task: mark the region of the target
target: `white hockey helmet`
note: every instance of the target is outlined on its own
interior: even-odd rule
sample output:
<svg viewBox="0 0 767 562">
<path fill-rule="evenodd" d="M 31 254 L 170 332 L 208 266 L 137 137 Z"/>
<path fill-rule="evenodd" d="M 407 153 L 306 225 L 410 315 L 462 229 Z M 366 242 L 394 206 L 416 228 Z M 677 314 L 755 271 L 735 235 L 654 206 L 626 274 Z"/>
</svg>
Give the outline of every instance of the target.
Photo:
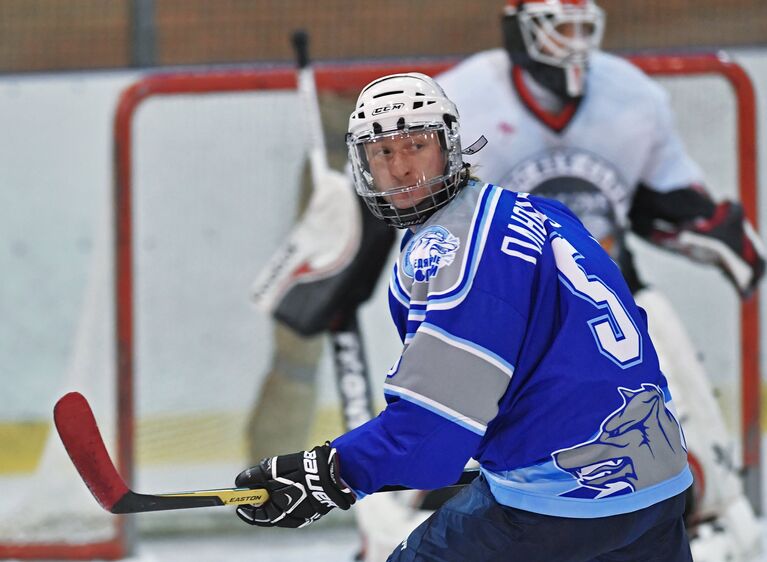
<svg viewBox="0 0 767 562">
<path fill-rule="evenodd" d="M 592 0 L 508 0 L 504 12 L 504 33 L 506 46 L 514 63 L 527 69 L 535 79 L 563 98 L 574 98 L 583 95 L 585 88 L 586 73 L 589 57 L 592 51 L 599 48 L 603 36 L 605 16 L 603 10 Z"/>
<path fill-rule="evenodd" d="M 435 80 L 421 73 L 407 73 L 385 76 L 370 83 L 360 93 L 354 111 L 351 115 L 346 139 L 353 172 L 355 188 L 375 216 L 396 227 L 403 228 L 421 223 L 452 199 L 469 178 L 462 159 L 459 131 L 459 115 L 456 107 Z"/>
</svg>

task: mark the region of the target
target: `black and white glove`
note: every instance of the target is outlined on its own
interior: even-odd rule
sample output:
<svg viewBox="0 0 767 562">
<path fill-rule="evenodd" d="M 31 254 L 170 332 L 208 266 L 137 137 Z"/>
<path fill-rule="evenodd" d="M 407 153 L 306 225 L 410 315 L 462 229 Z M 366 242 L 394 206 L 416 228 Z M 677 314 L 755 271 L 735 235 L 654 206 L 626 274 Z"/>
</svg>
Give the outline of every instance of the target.
<svg viewBox="0 0 767 562">
<path fill-rule="evenodd" d="M 710 218 L 697 220 L 680 228 L 655 228 L 651 234 L 651 240 L 660 245 L 684 254 L 698 262 L 713 264 L 721 270 L 743 298 L 748 297 L 754 290 L 765 272 L 765 251 L 761 241 L 751 225 L 744 217 L 743 209 L 740 204 L 732 202 L 722 202 L 716 206 L 713 214 Z"/>
<path fill-rule="evenodd" d="M 275 527 L 297 528 L 306 526 L 320 518 L 336 507 L 346 511 L 356 500 L 354 494 L 341 480 L 339 474 L 339 458 L 335 449 L 331 448 L 328 442 L 311 450 L 263 459 L 260 464 L 243 471 L 236 477 L 235 486 L 246 488 L 265 488 L 270 494 L 269 500 L 261 506 L 243 505 L 237 508 L 237 515 L 248 524 L 265 527 Z"/>
</svg>

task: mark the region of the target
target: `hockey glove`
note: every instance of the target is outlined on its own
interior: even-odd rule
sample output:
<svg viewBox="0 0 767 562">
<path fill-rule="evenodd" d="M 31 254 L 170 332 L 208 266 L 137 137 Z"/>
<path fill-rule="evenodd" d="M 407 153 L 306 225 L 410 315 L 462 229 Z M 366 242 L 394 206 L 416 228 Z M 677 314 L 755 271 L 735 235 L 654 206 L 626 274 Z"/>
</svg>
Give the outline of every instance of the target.
<svg viewBox="0 0 767 562">
<path fill-rule="evenodd" d="M 274 527 L 297 528 L 306 526 L 323 516 L 336 506 L 345 511 L 356 501 L 352 491 L 344 485 L 339 476 L 339 458 L 335 449 L 331 448 L 328 442 L 311 450 L 263 459 L 259 464 L 240 473 L 234 482 L 237 487 L 266 488 L 271 498 L 262 506 L 242 505 L 237 508 L 237 515 L 248 524 L 264 527 Z"/>
<path fill-rule="evenodd" d="M 738 203 L 724 202 L 717 205 L 712 216 L 707 219 L 699 219 L 681 228 L 655 228 L 649 237 L 652 241 L 666 248 L 680 252 L 699 262 L 717 265 L 744 299 L 752 293 L 765 271 L 765 252 L 761 241 L 750 224 L 744 217 L 743 209 Z"/>
</svg>

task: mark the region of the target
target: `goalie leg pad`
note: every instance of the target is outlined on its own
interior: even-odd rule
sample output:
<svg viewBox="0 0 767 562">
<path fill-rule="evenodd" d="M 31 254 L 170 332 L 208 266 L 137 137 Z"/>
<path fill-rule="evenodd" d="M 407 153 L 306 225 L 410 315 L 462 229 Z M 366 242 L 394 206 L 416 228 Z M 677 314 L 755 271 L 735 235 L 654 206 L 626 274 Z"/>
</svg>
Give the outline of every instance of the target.
<svg viewBox="0 0 767 562">
<path fill-rule="evenodd" d="M 698 525 L 692 531 L 690 544 L 695 562 L 757 562 L 762 551 L 761 527 L 753 515 L 751 507 L 746 498 L 740 498 L 729 506 L 723 515 L 716 520 Z"/>
<path fill-rule="evenodd" d="M 363 536 L 364 550 L 362 559 L 366 562 L 385 562 L 391 553 L 413 530 L 430 516 L 434 512 L 415 509 L 411 506 L 421 497 L 421 492 L 413 490 L 383 494 L 374 494 L 365 498 L 355 507 L 355 515 L 359 529 Z"/>
<path fill-rule="evenodd" d="M 741 554 L 761 551 L 759 523 L 744 493 L 733 454 L 734 445 L 725 423 L 702 364 L 679 318 L 665 297 L 651 288 L 645 288 L 635 295 L 636 302 L 647 311 L 650 335 L 658 353 L 661 368 L 668 381 L 680 421 L 682 425 L 696 479 L 695 512 L 686 516 L 691 525 L 704 521 L 713 521 L 719 530 L 710 539 L 720 546 L 725 540 L 733 543 L 729 549 Z M 722 529 L 731 536 L 725 538 Z"/>
<path fill-rule="evenodd" d="M 316 409 L 317 381 L 316 373 L 323 348 L 323 337 L 304 338 L 279 323 L 273 323 L 274 349 L 271 366 L 254 402 L 247 424 L 247 437 L 250 463 L 255 464 L 266 456 L 306 448 Z"/>
<path fill-rule="evenodd" d="M 635 294 L 636 303 L 647 311 L 649 332 L 659 357 L 661 369 L 667 378 L 690 453 L 695 456 L 703 473 L 705 485 L 703 496 L 698 498 L 699 518 L 706 518 L 722 512 L 728 504 L 743 496 L 742 484 L 738 474 L 733 452 L 734 445 L 726 426 L 704 368 L 680 319 L 666 298 L 654 289 L 646 288 Z"/>
</svg>

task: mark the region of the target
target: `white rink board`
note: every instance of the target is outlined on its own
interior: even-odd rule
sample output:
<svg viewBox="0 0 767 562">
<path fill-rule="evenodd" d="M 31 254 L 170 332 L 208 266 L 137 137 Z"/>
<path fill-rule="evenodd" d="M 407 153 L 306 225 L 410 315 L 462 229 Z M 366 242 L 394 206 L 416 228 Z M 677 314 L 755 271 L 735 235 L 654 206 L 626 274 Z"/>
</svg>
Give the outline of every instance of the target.
<svg viewBox="0 0 767 562">
<path fill-rule="evenodd" d="M 5 311 L 0 322 L 0 376 L 13 383 L 0 396 L 0 411 L 11 417 L 34 418 L 47 416 L 73 350 L 72 335 L 82 309 L 91 264 L 98 251 L 97 239 L 104 234 L 104 218 L 109 216 L 108 200 L 111 190 L 111 120 L 118 92 L 139 76 L 132 72 L 94 73 L 0 77 L 0 123 L 4 132 L 0 137 L 0 271 L 4 272 L 0 303 Z M 363 310 L 364 326 L 375 346 L 367 346 L 374 372 L 385 370 L 400 348 L 389 328 L 382 283 L 375 297 Z M 736 57 L 752 74 L 758 92 L 760 185 L 767 184 L 767 51 L 739 52 Z M 702 295 L 721 281 L 715 271 L 651 252 L 659 264 L 657 276 L 662 278 L 668 269 L 671 277 L 695 275 Z M 703 322 L 691 321 L 691 329 L 696 340 L 706 341 L 706 306 L 691 306 L 692 317 L 703 315 Z M 719 153 L 696 155 L 708 168 L 719 169 Z M 715 192 L 732 193 L 733 186 L 714 177 L 710 183 Z M 638 250 L 641 268 L 646 269 L 644 248 Z M 767 224 L 767 205 L 762 205 L 761 223 Z M 677 284 L 677 292 L 690 293 L 688 284 Z M 244 283 L 255 267 L 251 265 L 242 278 Z M 721 371 L 716 363 L 711 370 L 714 377 Z M 38 400 L 23 399 L 36 393 Z M 151 112 L 151 103 L 141 111 Z"/>
<path fill-rule="evenodd" d="M 0 159 L 0 271 L 4 272 L 0 303 L 5 312 L 0 321 L 0 377 L 13 382 L 0 397 L 0 411 L 12 418 L 47 418 L 73 351 L 72 335 L 79 320 L 94 256 L 101 262 L 97 240 L 104 232 L 104 220 L 109 218 L 109 198 L 111 191 L 111 122 L 118 92 L 138 77 L 133 71 L 52 75 L 14 76 L 0 77 Z M 400 348 L 389 327 L 382 284 L 375 297 L 363 310 L 363 323 L 372 343 L 368 348 L 374 373 L 385 370 Z M 739 52 L 735 58 L 753 74 L 758 98 L 760 185 L 767 184 L 767 52 L 760 50 Z M 711 286 L 721 285 L 721 278 L 713 271 L 640 247 L 638 254 L 641 269 L 653 268 L 652 279 L 662 279 L 669 270 L 669 277 L 695 275 L 695 291 L 705 295 Z M 707 168 L 714 192 L 732 193 L 732 185 L 715 177 L 723 168 L 719 153 L 699 154 L 693 142 L 689 147 Z M 707 342 L 707 305 L 676 305 L 701 320 L 689 322 L 695 341 Z M 673 298 L 675 292 L 690 294 L 690 287 L 682 282 L 668 288 L 663 287 Z M 718 377 L 724 360 L 711 358 L 711 376 Z M 761 223 L 767 224 L 767 205 L 762 205 Z M 243 283 L 256 267 L 243 268 Z M 727 307 L 736 302 L 733 298 L 724 303 Z M 152 112 L 151 103 L 141 111 Z M 656 260 L 649 265 L 643 265 L 646 259 Z M 324 376 L 330 376 L 327 362 Z M 36 394 L 37 400 L 23 399 Z M 708 350 L 714 345 L 701 345 Z"/>
</svg>

